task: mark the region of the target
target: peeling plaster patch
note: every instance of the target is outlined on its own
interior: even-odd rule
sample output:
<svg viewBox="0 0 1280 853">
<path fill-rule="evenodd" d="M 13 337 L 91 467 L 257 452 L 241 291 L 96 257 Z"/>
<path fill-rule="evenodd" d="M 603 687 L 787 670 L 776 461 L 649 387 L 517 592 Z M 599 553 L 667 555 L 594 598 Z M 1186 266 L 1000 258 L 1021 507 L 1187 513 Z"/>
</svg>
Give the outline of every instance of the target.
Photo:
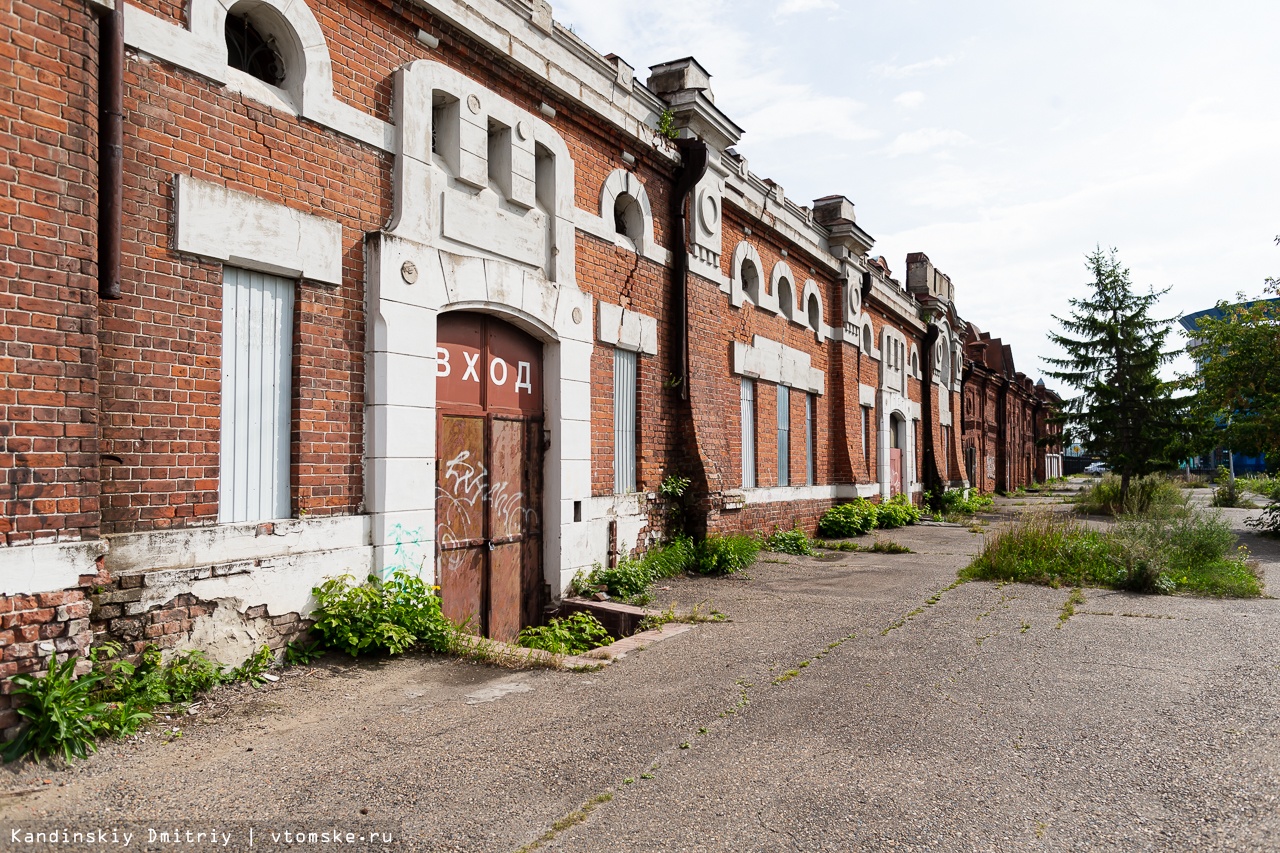
<svg viewBox="0 0 1280 853">
<path fill-rule="evenodd" d="M 222 606 L 228 602 L 219 601 L 212 614 L 195 619 L 187 642 L 181 647 L 201 649 L 211 658 L 220 664 L 228 666 L 239 666 L 265 642 L 238 610 L 238 601 L 229 602 L 230 606 Z"/>
<path fill-rule="evenodd" d="M 499 682 L 466 695 L 466 705 L 473 705 L 494 702 L 512 694 L 519 694 L 533 692 L 533 687 L 527 683 L 512 680 Z"/>
</svg>

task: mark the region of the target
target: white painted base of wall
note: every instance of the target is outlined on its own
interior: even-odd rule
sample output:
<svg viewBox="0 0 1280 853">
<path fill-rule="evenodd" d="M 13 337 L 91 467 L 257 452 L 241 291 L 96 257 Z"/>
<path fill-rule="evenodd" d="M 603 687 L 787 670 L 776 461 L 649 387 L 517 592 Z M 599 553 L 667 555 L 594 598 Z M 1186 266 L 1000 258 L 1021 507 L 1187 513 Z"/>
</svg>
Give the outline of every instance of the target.
<svg viewBox="0 0 1280 853">
<path fill-rule="evenodd" d="M 60 591 L 78 586 L 81 575 L 97 574 L 96 560 L 108 551 L 108 543 L 102 539 L 85 541 L 0 547 L 0 595 L 33 594 Z"/>
</svg>

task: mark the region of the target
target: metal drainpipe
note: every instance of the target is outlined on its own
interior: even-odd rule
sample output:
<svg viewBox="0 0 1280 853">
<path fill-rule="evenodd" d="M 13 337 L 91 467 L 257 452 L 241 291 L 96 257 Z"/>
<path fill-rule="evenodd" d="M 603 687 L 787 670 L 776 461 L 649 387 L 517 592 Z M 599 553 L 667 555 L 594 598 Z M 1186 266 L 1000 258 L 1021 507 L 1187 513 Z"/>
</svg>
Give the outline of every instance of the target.
<svg viewBox="0 0 1280 853">
<path fill-rule="evenodd" d="M 689 350 L 689 320 L 687 300 L 688 276 L 687 253 L 688 249 L 686 203 L 691 191 L 706 173 L 709 157 L 706 142 L 698 139 L 680 139 L 675 142 L 682 156 L 682 166 L 677 176 L 672 197 L 672 212 L 675 224 L 672 243 L 673 267 L 673 298 L 678 317 L 676 328 L 678 339 L 675 354 L 679 364 L 680 393 L 682 400 L 689 400 L 690 363 Z"/>
<path fill-rule="evenodd" d="M 941 482 L 938 469 L 933 437 L 934 410 L 932 396 L 933 383 L 932 378 L 932 370 L 934 349 L 941 330 L 936 324 L 930 324 L 924 343 L 922 379 L 922 393 L 923 431 L 926 437 L 925 458 L 926 487 L 931 487 Z"/>
<path fill-rule="evenodd" d="M 123 117 L 124 27 L 123 0 L 116 0 L 115 8 L 100 17 L 99 160 L 98 188 L 99 198 L 98 265 L 99 280 L 98 295 L 102 300 L 121 300 L 121 258 L 123 175 L 122 151 L 123 145 Z"/>
</svg>

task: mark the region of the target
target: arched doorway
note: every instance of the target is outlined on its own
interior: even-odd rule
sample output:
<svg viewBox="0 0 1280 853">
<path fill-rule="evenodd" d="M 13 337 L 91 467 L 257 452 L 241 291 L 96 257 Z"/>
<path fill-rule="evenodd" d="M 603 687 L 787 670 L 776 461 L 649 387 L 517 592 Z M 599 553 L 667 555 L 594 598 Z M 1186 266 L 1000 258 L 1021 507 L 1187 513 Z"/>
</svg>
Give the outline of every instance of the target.
<svg viewBox="0 0 1280 853">
<path fill-rule="evenodd" d="M 890 496 L 894 497 L 903 492 L 903 456 L 902 452 L 904 420 L 900 415 L 895 414 L 890 417 L 889 444 L 889 472 Z"/>
<path fill-rule="evenodd" d="M 538 622 L 543 604 L 541 517 L 543 462 L 543 412 L 542 345 L 528 334 L 494 317 L 468 312 L 443 313 L 438 320 L 437 404 L 438 408 L 436 515 L 437 565 L 444 615 L 457 622 L 468 622 L 473 631 L 500 640 L 513 640 L 521 627 Z"/>
</svg>

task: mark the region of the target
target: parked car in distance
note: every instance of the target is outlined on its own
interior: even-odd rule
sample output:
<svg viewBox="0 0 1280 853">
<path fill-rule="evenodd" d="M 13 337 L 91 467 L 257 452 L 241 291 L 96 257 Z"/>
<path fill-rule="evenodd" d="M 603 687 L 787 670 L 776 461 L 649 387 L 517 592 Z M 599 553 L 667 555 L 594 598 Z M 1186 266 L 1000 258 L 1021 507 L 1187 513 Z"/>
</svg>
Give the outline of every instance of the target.
<svg viewBox="0 0 1280 853">
<path fill-rule="evenodd" d="M 1084 468 L 1084 473 L 1092 475 L 1102 475 L 1109 471 L 1109 468 L 1105 462 L 1092 462 Z"/>
</svg>

